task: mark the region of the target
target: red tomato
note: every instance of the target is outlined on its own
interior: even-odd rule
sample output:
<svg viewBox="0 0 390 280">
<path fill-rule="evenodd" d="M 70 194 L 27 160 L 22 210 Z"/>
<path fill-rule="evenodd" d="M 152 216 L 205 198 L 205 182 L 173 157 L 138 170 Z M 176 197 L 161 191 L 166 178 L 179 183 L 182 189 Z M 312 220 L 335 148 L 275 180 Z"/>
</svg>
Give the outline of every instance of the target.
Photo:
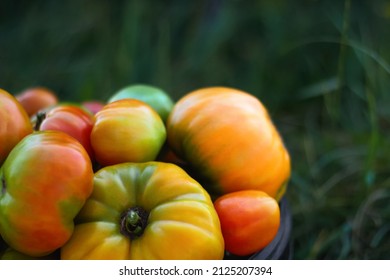
<svg viewBox="0 0 390 280">
<path fill-rule="evenodd" d="M 25 110 L 30 117 L 37 113 L 39 111 L 46 108 L 54 105 L 58 103 L 57 95 L 52 91 L 46 88 L 42 87 L 32 87 L 34 88 L 29 88 L 23 91 L 15 96 L 22 105 Z"/>
<path fill-rule="evenodd" d="M 254 253 L 266 247 L 275 237 L 278 231 L 280 223 L 280 209 L 277 201 L 263 191 L 253 190 L 244 190 L 242 191 L 232 192 L 219 197 L 214 203 L 215 208 L 220 219 L 222 232 L 225 243 L 225 249 L 231 253 L 240 256 L 246 256 Z"/>
<path fill-rule="evenodd" d="M 91 133 L 94 123 L 94 117 L 84 110 L 77 106 L 73 105 L 60 105 L 51 109 L 47 112 L 41 112 L 37 114 L 37 122 L 35 126 L 35 130 L 43 131 L 48 130 L 53 130 L 60 131 L 64 132 L 73 137 L 81 143 L 89 155 L 92 160 L 93 158 L 93 151 L 91 146 L 90 137 Z"/>
<path fill-rule="evenodd" d="M 12 150 L 0 170 L 0 235 L 9 246 L 22 253 L 32 256 L 42 256 L 50 254 L 64 245 L 72 235 L 74 227 L 74 219 L 92 192 L 93 186 L 93 171 L 91 162 L 85 150 L 79 142 L 72 137 L 62 132 L 56 131 L 43 131 L 30 134 L 22 139 Z"/>
<path fill-rule="evenodd" d="M 33 131 L 29 118 L 26 112 L 18 101 L 12 95 L 5 91 L 0 88 L 0 167 L 12 149 L 20 140 Z"/>
<path fill-rule="evenodd" d="M 86 101 L 82 103 L 83 108 L 84 107 L 93 114 L 95 114 L 101 110 L 104 106 L 105 104 L 103 102 L 95 100 L 89 100 L 91 101 Z"/>
</svg>

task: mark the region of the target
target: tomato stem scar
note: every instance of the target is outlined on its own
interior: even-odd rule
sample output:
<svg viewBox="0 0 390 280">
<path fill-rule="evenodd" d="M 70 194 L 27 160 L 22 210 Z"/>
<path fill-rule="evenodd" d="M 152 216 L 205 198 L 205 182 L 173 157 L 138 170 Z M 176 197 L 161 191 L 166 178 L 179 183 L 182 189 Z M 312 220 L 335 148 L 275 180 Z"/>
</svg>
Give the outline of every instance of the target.
<svg viewBox="0 0 390 280">
<path fill-rule="evenodd" d="M 43 121 L 45 120 L 46 116 L 46 112 L 44 111 L 39 111 L 36 115 L 36 122 L 34 126 L 34 131 L 39 131 L 40 129 L 40 127 Z"/>
<path fill-rule="evenodd" d="M 149 214 L 144 208 L 137 206 L 133 207 L 130 207 L 121 214 L 120 221 L 120 232 L 124 235 L 128 237 L 132 240 L 136 239 L 142 235 L 146 227 Z"/>
</svg>

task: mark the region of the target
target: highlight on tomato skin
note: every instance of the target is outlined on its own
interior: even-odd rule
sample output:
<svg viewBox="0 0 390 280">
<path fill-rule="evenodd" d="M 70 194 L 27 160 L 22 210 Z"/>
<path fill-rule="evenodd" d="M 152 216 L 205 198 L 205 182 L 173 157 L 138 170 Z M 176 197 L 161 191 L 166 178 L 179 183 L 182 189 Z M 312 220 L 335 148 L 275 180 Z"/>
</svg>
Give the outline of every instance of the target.
<svg viewBox="0 0 390 280">
<path fill-rule="evenodd" d="M 214 206 L 220 220 L 222 233 L 225 243 L 225 249 L 230 253 L 239 256 L 247 256 L 263 249 L 276 237 L 280 224 L 280 209 L 277 201 L 264 192 L 255 190 L 244 190 L 223 195 L 217 198 L 214 202 Z"/>
</svg>

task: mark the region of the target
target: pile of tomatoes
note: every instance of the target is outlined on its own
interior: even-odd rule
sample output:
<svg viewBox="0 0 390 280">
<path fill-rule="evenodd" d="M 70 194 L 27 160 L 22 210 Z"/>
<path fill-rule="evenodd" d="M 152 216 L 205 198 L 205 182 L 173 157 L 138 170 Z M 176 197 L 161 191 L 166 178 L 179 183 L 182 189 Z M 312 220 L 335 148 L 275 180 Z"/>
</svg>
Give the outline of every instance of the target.
<svg viewBox="0 0 390 280">
<path fill-rule="evenodd" d="M 107 102 L 92 101 L 79 104 L 60 101 L 54 92 L 46 88 L 31 88 L 14 95 L 0 88 L 0 257 L 5 259 L 223 259 L 227 253 L 239 256 L 248 256 L 266 247 L 275 237 L 280 225 L 279 201 L 284 195 L 291 171 L 289 154 L 265 107 L 255 96 L 237 89 L 222 87 L 201 88 L 186 94 L 176 102 L 163 90 L 154 86 L 137 84 L 128 86 L 113 94 Z"/>
</svg>

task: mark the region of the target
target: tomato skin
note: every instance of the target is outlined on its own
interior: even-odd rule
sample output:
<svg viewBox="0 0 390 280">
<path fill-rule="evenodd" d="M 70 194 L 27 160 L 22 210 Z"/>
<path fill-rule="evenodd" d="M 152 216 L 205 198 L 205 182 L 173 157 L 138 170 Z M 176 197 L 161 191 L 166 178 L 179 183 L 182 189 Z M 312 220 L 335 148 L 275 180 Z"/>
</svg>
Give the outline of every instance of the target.
<svg viewBox="0 0 390 280">
<path fill-rule="evenodd" d="M 59 255 L 57 251 L 45 256 L 37 257 L 35 257 L 21 253 L 15 250 L 10 247 L 8 247 L 2 254 L 0 251 L 0 260 L 58 260 L 59 258 L 58 254 Z"/>
<path fill-rule="evenodd" d="M 164 123 L 159 116 L 150 106 L 143 102 L 133 99 L 123 99 L 105 105 L 95 116 L 96 118 L 91 134 L 91 144 L 94 151 L 97 162 L 104 166 L 127 162 L 143 162 L 155 160 L 166 139 L 166 131 Z"/>
<path fill-rule="evenodd" d="M 0 233 L 5 242 L 14 249 L 24 254 L 36 257 L 47 255 L 59 248 L 70 238 L 74 228 L 73 220 L 92 191 L 93 183 L 93 174 L 92 165 L 87 153 L 80 143 L 72 137 L 62 132 L 56 131 L 43 131 L 32 133 L 19 142 L 11 152 L 0 170 L 1 191 L 0 196 Z"/>
<path fill-rule="evenodd" d="M 55 93 L 51 90 L 47 88 L 43 87 L 32 87 L 26 89 L 15 96 L 16 98 L 21 104 L 29 116 L 30 118 L 39 111 L 41 110 L 57 104 L 58 103 L 58 99 Z"/>
<path fill-rule="evenodd" d="M 74 233 L 69 241 L 61 249 L 61 259 L 114 259 L 118 260 L 133 259 L 222 259 L 224 254 L 224 243 L 217 214 L 209 195 L 202 187 L 182 169 L 174 164 L 158 162 L 147 162 L 143 163 L 123 163 L 102 168 L 95 175 L 93 192 L 78 215 Z M 144 231 L 136 238 L 130 238 L 122 233 L 122 219 L 124 211 L 134 207 L 140 207 L 149 213 Z"/>
<path fill-rule="evenodd" d="M 94 157 L 93 151 L 91 145 L 90 137 L 91 133 L 94 123 L 94 117 L 84 110 L 78 106 L 74 105 L 70 105 L 62 104 L 54 107 L 46 112 L 42 112 L 42 119 L 37 121 L 35 129 L 40 131 L 51 130 L 62 131 L 73 137 L 81 143 L 88 153 L 92 161 Z"/>
<path fill-rule="evenodd" d="M 124 87 L 111 96 L 107 103 L 110 103 L 122 99 L 128 98 L 135 99 L 142 101 L 146 103 L 150 106 L 159 114 L 161 118 L 165 123 L 167 118 L 173 107 L 174 103 L 170 96 L 166 92 L 161 89 L 157 87 L 145 84 L 135 84 Z"/>
<path fill-rule="evenodd" d="M 248 93 L 236 89 L 221 87 L 211 87 L 197 90 L 187 94 L 177 101 L 167 121 L 167 136 L 168 142 L 174 153 L 186 162 L 214 187 L 208 190 L 219 195 L 245 189 L 255 189 L 264 191 L 279 200 L 284 194 L 286 185 L 290 177 L 291 170 L 289 153 L 285 147 L 281 137 L 273 123 L 266 109 L 258 99 Z"/>
<path fill-rule="evenodd" d="M 27 135 L 33 132 L 33 129 L 28 116 L 26 112 L 19 102 L 10 94 L 7 91 L 0 89 L 0 167 L 14 146 L 22 139 Z"/>
<path fill-rule="evenodd" d="M 83 107 L 85 108 L 94 115 L 104 107 L 105 103 L 102 102 L 97 100 L 91 100 L 87 101 L 84 101 L 82 104 Z"/>
<path fill-rule="evenodd" d="M 280 211 L 279 206 L 276 200 L 265 193 L 261 191 L 251 190 L 244 190 L 223 195 L 215 200 L 214 205 L 220 219 L 222 232 L 224 238 L 226 251 L 239 256 L 246 256 L 254 253 L 266 247 L 275 237 L 278 231 L 280 224 Z"/>
</svg>

